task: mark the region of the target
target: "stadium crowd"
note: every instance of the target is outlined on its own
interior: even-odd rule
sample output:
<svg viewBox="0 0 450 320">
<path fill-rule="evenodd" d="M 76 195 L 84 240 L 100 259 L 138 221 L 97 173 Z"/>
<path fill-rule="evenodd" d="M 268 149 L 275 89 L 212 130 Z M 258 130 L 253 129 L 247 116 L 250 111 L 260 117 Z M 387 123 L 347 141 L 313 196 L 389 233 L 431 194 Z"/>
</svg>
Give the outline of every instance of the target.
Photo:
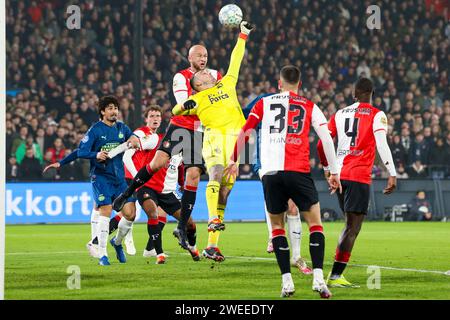
<svg viewBox="0 0 450 320">
<path fill-rule="evenodd" d="M 425 6 L 425 1 L 416 0 L 394 1 L 374 1 L 381 6 L 382 24 L 380 30 L 369 30 L 366 26 L 366 6 L 357 1 L 307 0 L 271 1 L 256 0 L 239 3 L 247 19 L 253 22 L 257 28 L 249 40 L 238 83 L 239 99 L 243 107 L 260 94 L 277 91 L 277 77 L 280 66 L 290 63 L 301 67 L 303 79 L 301 93 L 319 105 L 327 117 L 353 102 L 352 86 L 359 76 L 366 76 L 374 81 L 376 89 L 373 103 L 388 114 L 390 144 L 400 178 L 429 177 L 442 178 L 450 176 L 450 93 L 449 80 L 450 60 L 450 25 L 446 19 Z M 70 165 L 41 174 L 45 165 L 61 159 L 75 149 L 90 125 L 98 119 L 95 103 L 100 95 L 113 94 L 120 99 L 123 121 L 133 126 L 131 115 L 134 109 L 132 75 L 132 49 L 133 1 L 85 1 L 80 5 L 82 14 L 81 30 L 66 29 L 66 6 L 73 4 L 66 1 L 7 1 L 7 100 L 6 137 L 7 177 L 8 181 L 39 180 L 88 180 L 88 163 L 78 160 Z M 164 109 L 164 120 L 160 130 L 166 129 L 175 100 L 171 91 L 173 74 L 188 66 L 187 55 L 189 48 L 196 43 L 203 43 L 209 50 L 208 66 L 225 74 L 236 32 L 224 30 L 218 22 L 217 13 L 226 1 L 153 0 L 144 2 L 143 19 L 143 76 L 142 105 L 159 104 Z M 313 176 L 322 176 L 315 146 L 317 137 L 311 135 Z M 242 165 L 241 179 L 255 179 L 250 166 Z M 378 163 L 373 170 L 373 177 L 385 177 L 384 167 Z"/>
</svg>

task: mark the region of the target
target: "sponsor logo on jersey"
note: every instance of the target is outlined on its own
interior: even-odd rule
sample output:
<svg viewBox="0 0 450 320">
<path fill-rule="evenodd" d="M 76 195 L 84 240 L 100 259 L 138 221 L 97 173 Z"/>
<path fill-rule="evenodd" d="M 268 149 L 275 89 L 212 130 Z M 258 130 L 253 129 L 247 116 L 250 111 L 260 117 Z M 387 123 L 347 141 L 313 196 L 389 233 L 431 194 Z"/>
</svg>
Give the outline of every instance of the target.
<svg viewBox="0 0 450 320">
<path fill-rule="evenodd" d="M 286 144 L 301 145 L 302 143 L 302 142 L 301 138 L 291 137 L 286 138 L 284 137 L 280 137 L 276 138 L 270 138 L 270 143 L 275 143 L 273 144 L 280 143 Z"/>
<path fill-rule="evenodd" d="M 113 142 L 109 143 L 106 143 L 106 144 L 102 146 L 100 151 L 103 151 L 108 152 L 115 148 L 115 147 L 119 146 L 119 143 L 117 142 Z"/>
<path fill-rule="evenodd" d="M 217 94 L 219 95 L 214 94 L 210 94 L 209 93 L 208 98 L 211 104 L 230 98 L 228 94 L 226 93 L 224 94 Z"/>
<path fill-rule="evenodd" d="M 89 136 L 86 134 L 81 141 L 83 143 L 87 143 L 89 140 Z"/>
<path fill-rule="evenodd" d="M 356 156 L 361 156 L 364 152 L 364 150 L 344 150 L 340 149 L 337 151 L 337 155 L 340 156 L 345 156 L 349 155 Z"/>
</svg>

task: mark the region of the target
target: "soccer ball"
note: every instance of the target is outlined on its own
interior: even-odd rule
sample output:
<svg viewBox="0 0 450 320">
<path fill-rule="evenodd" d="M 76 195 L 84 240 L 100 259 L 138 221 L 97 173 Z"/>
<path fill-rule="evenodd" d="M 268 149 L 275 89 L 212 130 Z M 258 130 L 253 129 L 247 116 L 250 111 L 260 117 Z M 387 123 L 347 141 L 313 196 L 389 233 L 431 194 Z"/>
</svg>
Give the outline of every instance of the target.
<svg viewBox="0 0 450 320">
<path fill-rule="evenodd" d="M 222 25 L 226 28 L 231 28 L 238 27 L 242 20 L 243 16 L 242 10 L 237 5 L 233 4 L 229 4 L 224 6 L 223 6 L 219 12 L 219 20 Z"/>
</svg>

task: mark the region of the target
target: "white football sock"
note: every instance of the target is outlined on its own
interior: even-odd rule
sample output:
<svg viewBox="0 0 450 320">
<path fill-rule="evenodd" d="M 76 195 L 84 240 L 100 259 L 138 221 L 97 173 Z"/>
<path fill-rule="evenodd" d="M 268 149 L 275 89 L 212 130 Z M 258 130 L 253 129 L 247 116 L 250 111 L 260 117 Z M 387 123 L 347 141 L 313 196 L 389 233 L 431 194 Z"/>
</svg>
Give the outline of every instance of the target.
<svg viewBox="0 0 450 320">
<path fill-rule="evenodd" d="M 292 260 L 296 260 L 301 257 L 301 235 L 302 231 L 301 224 L 300 215 L 299 213 L 295 216 L 287 215 L 288 232 L 289 238 L 290 246 L 292 250 Z"/>
<path fill-rule="evenodd" d="M 313 270 L 313 277 L 314 281 L 324 282 L 323 271 L 322 269 L 316 268 L 314 269 Z"/>
<path fill-rule="evenodd" d="M 98 234 L 97 233 L 98 238 L 99 248 L 99 255 L 100 257 L 107 256 L 107 244 L 109 233 L 109 218 L 104 216 L 99 216 L 98 221 L 98 226 L 97 230 Z"/>
<path fill-rule="evenodd" d="M 115 239 L 115 243 L 116 245 L 120 245 L 121 244 L 123 239 L 128 233 L 131 229 L 133 224 L 133 221 L 129 221 L 124 217 L 122 217 L 118 225 L 118 231 Z"/>
<path fill-rule="evenodd" d="M 286 274 L 282 274 L 282 280 L 283 284 L 287 282 L 293 282 L 293 280 L 291 274 L 292 273 L 284 273 Z"/>
<path fill-rule="evenodd" d="M 99 211 L 94 208 L 93 207 L 91 214 L 91 240 L 96 239 L 94 238 L 98 236 L 98 231 L 99 215 Z"/>
</svg>

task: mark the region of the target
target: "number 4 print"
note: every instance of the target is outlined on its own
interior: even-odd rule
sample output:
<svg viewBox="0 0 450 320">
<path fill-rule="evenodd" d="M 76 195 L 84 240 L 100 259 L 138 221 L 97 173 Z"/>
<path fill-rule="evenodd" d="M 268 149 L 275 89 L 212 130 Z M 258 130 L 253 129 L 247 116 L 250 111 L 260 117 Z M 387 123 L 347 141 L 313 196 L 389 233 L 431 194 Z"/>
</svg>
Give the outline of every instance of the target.
<svg viewBox="0 0 450 320">
<path fill-rule="evenodd" d="M 351 141 L 350 146 L 353 147 L 356 145 L 356 142 L 358 131 L 359 118 L 346 118 L 345 121 L 345 133 L 347 136 L 352 138 Z M 352 119 L 353 121 L 352 126 L 350 123 Z M 350 132 L 350 127 L 352 127 Z"/>
</svg>

